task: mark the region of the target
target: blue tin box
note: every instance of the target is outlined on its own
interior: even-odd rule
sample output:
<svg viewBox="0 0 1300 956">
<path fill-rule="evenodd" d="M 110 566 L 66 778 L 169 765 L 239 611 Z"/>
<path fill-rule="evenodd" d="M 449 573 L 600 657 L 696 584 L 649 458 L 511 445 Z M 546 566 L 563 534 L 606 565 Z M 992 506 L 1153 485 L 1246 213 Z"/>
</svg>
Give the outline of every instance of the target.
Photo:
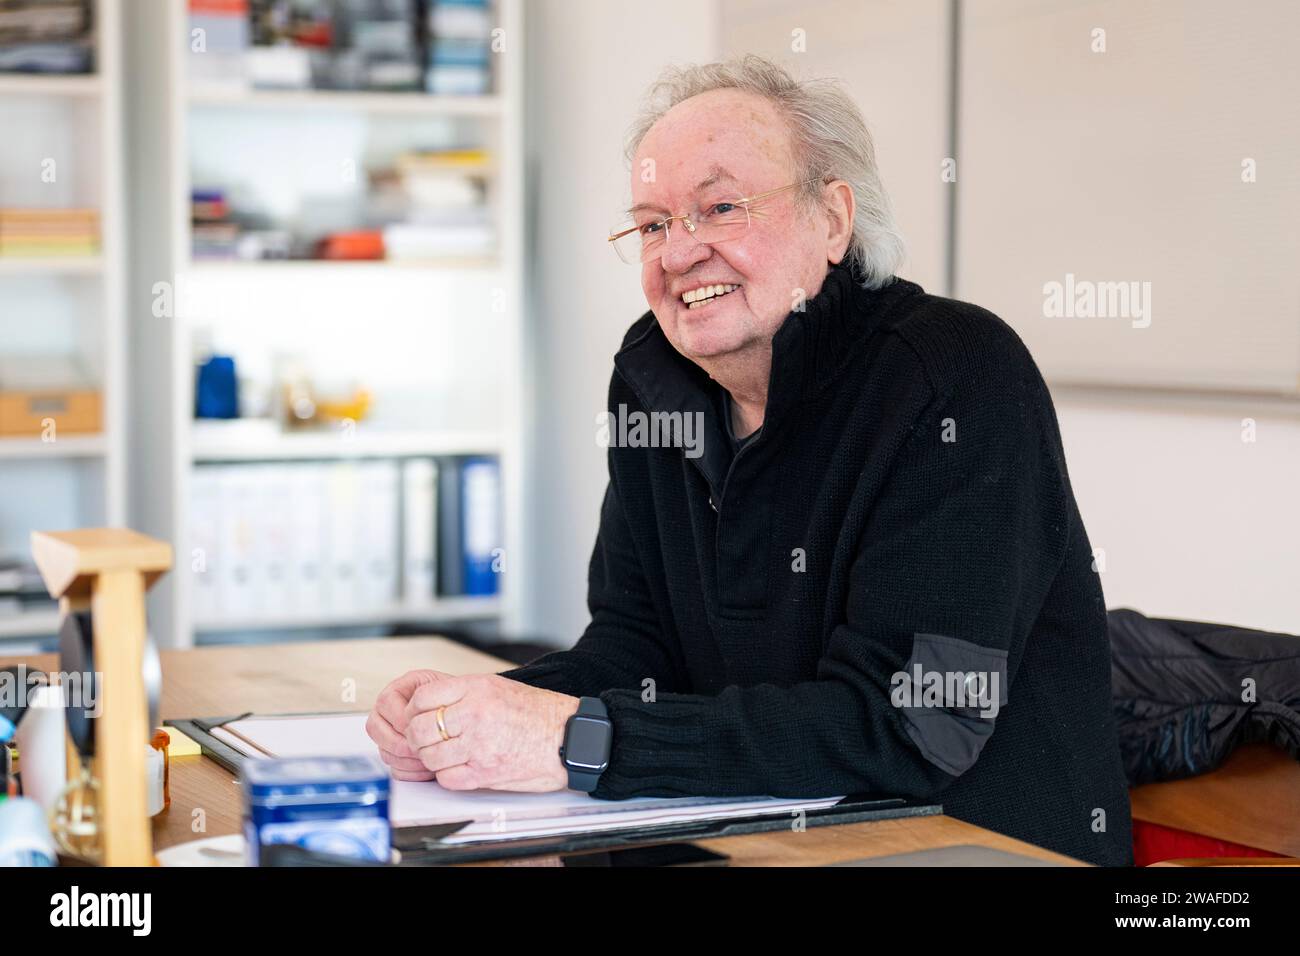
<svg viewBox="0 0 1300 956">
<path fill-rule="evenodd" d="M 261 846 L 288 843 L 316 852 L 385 863 L 391 859 L 391 839 L 389 817 L 389 778 L 385 767 L 373 756 L 313 757 L 278 759 L 250 759 L 243 762 L 244 826 L 250 865 L 258 865 Z"/>
</svg>

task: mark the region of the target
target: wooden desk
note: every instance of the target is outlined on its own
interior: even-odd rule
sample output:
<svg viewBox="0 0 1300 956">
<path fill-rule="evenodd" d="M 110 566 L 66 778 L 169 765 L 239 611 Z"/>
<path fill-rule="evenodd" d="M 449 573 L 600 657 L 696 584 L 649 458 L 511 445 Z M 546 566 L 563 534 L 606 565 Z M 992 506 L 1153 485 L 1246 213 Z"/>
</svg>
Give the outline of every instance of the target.
<svg viewBox="0 0 1300 956">
<path fill-rule="evenodd" d="M 423 666 L 451 673 L 498 672 L 512 665 L 439 637 L 292 643 L 272 645 L 235 645 L 162 652 L 163 690 L 160 708 L 162 720 L 218 716 L 250 711 L 266 714 L 323 710 L 366 711 L 385 684 L 400 673 Z M 971 843 L 1073 866 L 1083 863 L 943 815 L 810 828 L 803 832 L 771 832 L 704 841 L 700 844 L 730 856 L 734 865 L 814 865 Z M 154 818 L 154 847 L 160 849 L 202 837 L 238 833 L 241 828 L 241 794 L 234 776 L 206 757 L 184 757 L 171 760 L 171 807 Z M 22 662 L 47 670 L 58 668 L 53 654 L 0 661 L 0 666 Z"/>
<path fill-rule="evenodd" d="M 1215 770 L 1187 779 L 1142 785 L 1131 791 L 1132 814 L 1134 818 L 1292 857 L 1300 857 L 1300 763 L 1279 747 L 1258 743 L 1239 747 Z"/>
</svg>

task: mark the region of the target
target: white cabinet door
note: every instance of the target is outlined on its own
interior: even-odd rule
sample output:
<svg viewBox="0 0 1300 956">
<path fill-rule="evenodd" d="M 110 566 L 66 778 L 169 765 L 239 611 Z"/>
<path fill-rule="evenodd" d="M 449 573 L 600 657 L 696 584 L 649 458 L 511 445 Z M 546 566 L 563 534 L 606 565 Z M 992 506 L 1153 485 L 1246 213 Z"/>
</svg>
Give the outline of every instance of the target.
<svg viewBox="0 0 1300 956">
<path fill-rule="evenodd" d="M 1208 0 L 979 0 L 962 4 L 956 295 L 996 311 L 1021 333 L 1047 375 L 1055 381 L 1295 392 L 1300 385 L 1300 5 L 1286 0 L 1233 3 Z"/>
</svg>

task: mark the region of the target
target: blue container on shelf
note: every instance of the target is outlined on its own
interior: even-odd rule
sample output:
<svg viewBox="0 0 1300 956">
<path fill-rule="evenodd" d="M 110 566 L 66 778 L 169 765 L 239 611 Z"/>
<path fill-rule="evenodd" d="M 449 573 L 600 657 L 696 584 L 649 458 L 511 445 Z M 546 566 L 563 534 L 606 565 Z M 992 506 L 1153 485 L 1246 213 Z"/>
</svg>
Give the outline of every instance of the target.
<svg viewBox="0 0 1300 956">
<path fill-rule="evenodd" d="M 239 417 L 237 376 L 234 359 L 227 356 L 212 356 L 197 369 L 195 384 L 195 417 L 201 419 L 232 419 Z"/>
<path fill-rule="evenodd" d="M 391 857 L 391 837 L 389 817 L 389 777 L 383 765 L 373 756 L 311 757 L 277 759 L 250 759 L 243 762 L 244 826 L 250 865 L 258 865 L 261 847 L 273 844 L 292 844 L 313 852 L 376 862 L 388 862 Z"/>
</svg>

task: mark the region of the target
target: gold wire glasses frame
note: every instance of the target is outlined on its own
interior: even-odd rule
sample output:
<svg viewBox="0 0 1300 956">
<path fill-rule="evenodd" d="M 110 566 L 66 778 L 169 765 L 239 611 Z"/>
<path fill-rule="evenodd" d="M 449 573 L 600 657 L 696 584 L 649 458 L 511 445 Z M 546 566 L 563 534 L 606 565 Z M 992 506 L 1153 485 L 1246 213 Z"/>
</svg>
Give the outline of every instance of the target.
<svg viewBox="0 0 1300 956">
<path fill-rule="evenodd" d="M 620 227 L 609 236 L 608 240 L 622 260 L 630 264 L 646 263 L 660 257 L 671 239 L 671 223 L 680 220 L 686 228 L 687 233 L 699 243 L 708 244 L 732 239 L 744 234 L 751 225 L 750 205 L 787 190 L 822 181 L 818 179 L 810 179 L 770 190 L 753 196 L 736 198 L 713 203 L 695 216 L 670 216 L 640 225 L 634 224 Z"/>
</svg>

